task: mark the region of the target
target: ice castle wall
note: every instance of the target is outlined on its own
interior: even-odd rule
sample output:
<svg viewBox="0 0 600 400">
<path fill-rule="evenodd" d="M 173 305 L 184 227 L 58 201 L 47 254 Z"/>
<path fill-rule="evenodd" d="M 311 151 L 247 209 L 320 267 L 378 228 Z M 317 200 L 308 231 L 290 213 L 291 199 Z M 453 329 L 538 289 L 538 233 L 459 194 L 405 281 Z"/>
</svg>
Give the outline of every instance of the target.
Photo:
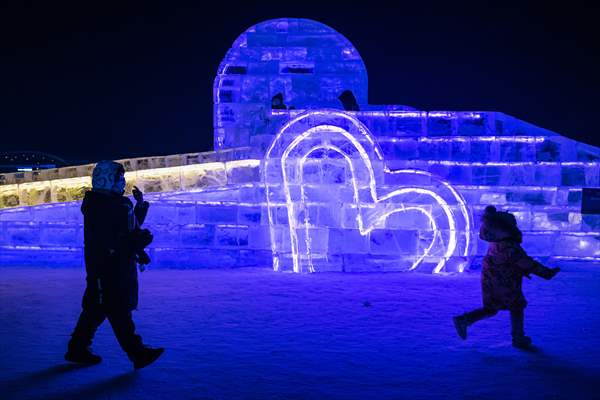
<svg viewBox="0 0 600 400">
<path fill-rule="evenodd" d="M 600 216 L 581 214 L 581 188 L 599 186 L 598 150 L 498 113 L 440 113 L 432 115 L 421 113 L 377 113 L 373 111 L 355 113 L 375 135 L 389 166 L 394 169 L 411 168 L 428 171 L 450 182 L 463 196 L 474 219 L 474 231 L 478 229 L 478 216 L 488 203 L 514 212 L 525 235 L 525 248 L 533 255 L 543 258 L 597 259 L 600 255 Z M 271 267 L 271 244 L 265 189 L 260 174 L 260 160 L 226 168 L 227 162 L 202 174 L 194 173 L 196 187 L 187 186 L 180 170 L 167 168 L 150 180 L 137 182 L 147 193 L 152 206 L 147 225 L 156 233 L 151 252 L 155 267 L 230 267 L 256 265 Z M 317 211 L 320 246 L 326 246 L 330 258 L 321 270 L 396 270 L 398 258 L 417 246 L 410 233 L 423 221 L 415 220 L 413 229 L 406 229 L 406 220 L 390 219 L 384 229 L 376 229 L 367 238 L 357 234 L 354 210 L 349 190 L 338 203 L 332 203 L 333 193 L 344 192 L 348 167 L 328 161 L 306 171 L 306 180 L 311 183 L 311 207 Z M 82 228 L 78 201 L 0 210 L 0 265 L 41 264 L 42 265 L 81 264 Z M 485 243 L 476 243 L 471 254 L 477 260 L 485 249 Z M 272 118 L 282 124 L 294 116 L 279 112 Z M 391 190 L 399 183 L 389 176 L 381 190 Z M 289 241 L 289 234 L 284 227 L 279 231 L 283 245 Z M 282 226 L 288 223 L 285 207 L 281 207 Z"/>
<path fill-rule="evenodd" d="M 251 27 L 238 37 L 220 65 L 213 87 L 214 111 L 214 150 L 244 146 L 249 146 L 263 152 L 269 143 L 262 142 L 264 135 L 273 136 L 274 131 L 269 118 L 273 98 L 279 94 L 284 102 L 278 107 L 302 109 L 330 107 L 338 107 L 340 102 L 338 98 L 344 90 L 351 90 L 359 104 L 367 104 L 368 87 L 367 72 L 359 53 L 345 37 L 326 25 L 311 20 L 286 18 L 267 21 Z"/>
<path fill-rule="evenodd" d="M 353 91 L 361 110 L 346 113 L 361 122 L 376 140 L 384 161 L 373 166 L 382 194 L 408 185 L 440 193 L 440 182 L 447 182 L 462 196 L 471 219 L 472 245 L 466 250 L 475 268 L 486 247 L 477 237 L 479 215 L 488 203 L 515 213 L 524 234 L 524 246 L 529 253 L 542 259 L 600 260 L 600 216 L 581 214 L 582 187 L 599 187 L 600 150 L 498 112 L 421 112 L 405 106 L 374 106 L 367 103 L 367 73 L 361 58 L 349 41 L 332 29 L 311 20 L 279 19 L 255 25 L 236 40 L 219 68 L 214 88 L 215 110 L 215 153 L 124 160 L 129 185 L 139 185 L 153 204 L 146 224 L 156 235 L 150 251 L 154 266 L 183 268 L 255 266 L 271 267 L 273 250 L 290 253 L 290 215 L 284 202 L 269 210 L 263 172 L 265 154 L 279 131 L 290 121 L 306 110 L 342 109 L 338 97 L 344 89 Z M 321 153 L 311 157 L 302 171 L 314 253 L 320 257 L 318 270 L 399 270 L 405 258 L 414 258 L 423 252 L 423 240 L 432 231 L 430 222 L 416 215 L 391 216 L 365 236 L 359 232 L 352 183 L 348 163 Z M 0 176 L 0 265 L 81 265 L 82 229 L 78 201 L 89 186 L 91 165 Z M 435 177 L 387 175 L 383 169 L 424 171 Z M 272 109 L 271 99 L 280 92 L 286 108 Z M 451 228 L 443 224 L 437 227 L 442 239 L 448 238 Z"/>
</svg>

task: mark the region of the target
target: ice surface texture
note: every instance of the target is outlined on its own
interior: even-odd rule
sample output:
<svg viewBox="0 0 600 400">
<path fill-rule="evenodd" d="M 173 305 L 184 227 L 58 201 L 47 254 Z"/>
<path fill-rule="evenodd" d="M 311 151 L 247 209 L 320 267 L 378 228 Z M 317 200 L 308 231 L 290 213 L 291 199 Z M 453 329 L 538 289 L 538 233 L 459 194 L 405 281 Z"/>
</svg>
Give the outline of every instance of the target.
<svg viewBox="0 0 600 400">
<path fill-rule="evenodd" d="M 284 271 L 386 271 L 414 269 L 421 271 L 460 271 L 467 265 L 476 268 L 487 246 L 476 237 L 483 208 L 490 203 L 514 213 L 524 234 L 524 248 L 542 261 L 570 259 L 600 261 L 600 216 L 580 214 L 582 187 L 600 187 L 600 150 L 498 112 L 419 111 L 403 105 L 368 105 L 366 68 L 357 51 L 348 40 L 334 30 L 318 22 L 301 19 L 275 19 L 255 25 L 238 37 L 218 68 L 214 86 L 214 152 L 120 160 L 127 170 L 128 194 L 134 184 L 144 190 L 152 204 L 147 224 L 156 234 L 151 250 L 154 266 L 189 268 L 261 265 Z M 47 170 L 0 175 L 0 265 L 53 265 L 81 263 L 82 233 L 78 202 L 89 187 L 92 164 Z M 345 89 L 354 92 L 360 111 L 344 111 L 338 97 Z"/>
<path fill-rule="evenodd" d="M 380 257 L 382 263 L 394 264 L 397 270 L 412 270 L 429 263 L 433 272 L 443 271 L 449 258 L 462 258 L 454 268 L 461 272 L 471 251 L 472 221 L 464 200 L 452 186 L 424 170 L 405 169 L 392 171 L 387 168 L 381 150 L 368 130 L 359 120 L 345 113 L 333 110 L 318 110 L 299 115 L 283 127 L 266 153 L 263 168 L 263 173 L 266 189 L 275 270 L 290 269 L 296 272 L 314 272 L 320 270 L 357 270 L 368 259 L 373 266 Z M 396 183 L 389 189 L 390 181 Z M 388 188 L 382 187 L 387 180 Z"/>
<path fill-rule="evenodd" d="M 338 98 L 344 90 L 351 90 L 359 104 L 367 104 L 368 85 L 366 68 L 357 50 L 345 37 L 331 28 L 318 22 L 304 19 L 283 18 L 260 23 L 248 29 L 238 37 L 219 66 L 213 89 L 214 109 L 214 149 L 220 149 L 252 145 L 256 148 L 257 140 L 265 135 L 273 137 L 275 133 L 270 123 L 270 115 L 273 98 L 278 95 L 282 96 L 283 102 L 279 109 L 293 107 L 297 109 L 307 109 L 329 107 L 337 107 L 341 104 Z"/>
</svg>

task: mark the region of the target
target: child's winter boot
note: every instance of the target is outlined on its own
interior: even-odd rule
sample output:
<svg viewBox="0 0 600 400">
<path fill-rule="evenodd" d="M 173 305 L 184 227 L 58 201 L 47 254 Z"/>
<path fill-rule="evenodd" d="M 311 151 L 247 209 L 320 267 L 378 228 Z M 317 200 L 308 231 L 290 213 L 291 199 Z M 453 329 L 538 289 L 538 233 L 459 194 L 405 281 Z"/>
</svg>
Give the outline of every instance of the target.
<svg viewBox="0 0 600 400">
<path fill-rule="evenodd" d="M 140 369 L 145 367 L 151 364 L 155 361 L 161 356 L 164 351 L 164 348 L 159 348 L 143 347 L 132 359 L 135 370 Z"/>
<path fill-rule="evenodd" d="M 88 347 L 77 348 L 69 346 L 67 353 L 65 353 L 64 357 L 66 361 L 82 364 L 94 365 L 99 363 L 103 360 L 100 356 L 94 354 L 90 351 Z"/>
<path fill-rule="evenodd" d="M 510 310 L 511 323 L 512 331 L 512 343 L 513 347 L 521 349 L 526 349 L 531 348 L 532 344 L 532 339 L 524 335 L 524 313 L 523 309 L 518 309 L 514 310 Z"/>
<path fill-rule="evenodd" d="M 467 330 L 468 324 L 466 319 L 464 315 L 459 315 L 461 316 L 457 316 L 453 317 L 454 326 L 455 326 L 458 335 L 464 340 L 466 340 L 467 336 Z"/>
</svg>

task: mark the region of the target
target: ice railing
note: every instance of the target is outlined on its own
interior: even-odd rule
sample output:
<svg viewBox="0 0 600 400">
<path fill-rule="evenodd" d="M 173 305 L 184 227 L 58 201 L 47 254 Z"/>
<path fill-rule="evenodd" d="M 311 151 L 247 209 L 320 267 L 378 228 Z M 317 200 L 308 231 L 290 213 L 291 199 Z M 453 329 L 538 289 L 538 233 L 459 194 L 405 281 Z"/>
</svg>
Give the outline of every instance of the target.
<svg viewBox="0 0 600 400">
<path fill-rule="evenodd" d="M 252 172 L 253 168 L 258 168 L 259 160 L 243 160 L 248 152 L 249 148 L 238 148 L 215 152 L 194 153 L 165 156 L 136 158 L 117 160 L 125 166 L 127 184 L 126 193 L 130 194 L 134 185 L 148 193 L 193 190 L 209 187 L 222 186 L 236 182 L 236 176 L 242 173 L 259 176 L 257 171 Z M 81 200 L 86 190 L 91 189 L 91 173 L 96 163 L 52 169 L 4 174 L 0 175 L 0 209 Z M 249 172 L 239 172 L 249 168 Z"/>
</svg>

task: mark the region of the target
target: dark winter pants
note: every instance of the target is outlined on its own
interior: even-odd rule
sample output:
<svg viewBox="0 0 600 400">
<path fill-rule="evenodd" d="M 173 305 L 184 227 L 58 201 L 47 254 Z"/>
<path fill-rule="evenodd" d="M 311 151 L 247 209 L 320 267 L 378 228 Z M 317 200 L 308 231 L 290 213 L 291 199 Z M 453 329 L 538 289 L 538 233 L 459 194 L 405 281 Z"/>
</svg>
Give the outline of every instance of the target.
<svg viewBox="0 0 600 400">
<path fill-rule="evenodd" d="M 90 346 L 96 331 L 106 318 L 108 319 L 115 335 L 119 343 L 130 359 L 133 360 L 143 346 L 142 338 L 135 333 L 135 326 L 132 319 L 132 315 L 130 311 L 122 310 L 114 310 L 106 311 L 101 305 L 96 307 L 84 308 L 80 316 L 69 343 L 69 349 L 75 349 Z"/>
<path fill-rule="evenodd" d="M 510 310 L 510 314 L 512 331 L 511 331 L 513 338 L 520 337 L 524 336 L 524 313 L 523 309 L 513 309 L 515 310 Z M 470 325 L 480 320 L 495 316 L 499 311 L 495 309 L 482 307 L 469 312 L 464 314 L 463 317 L 469 326 Z"/>
</svg>

